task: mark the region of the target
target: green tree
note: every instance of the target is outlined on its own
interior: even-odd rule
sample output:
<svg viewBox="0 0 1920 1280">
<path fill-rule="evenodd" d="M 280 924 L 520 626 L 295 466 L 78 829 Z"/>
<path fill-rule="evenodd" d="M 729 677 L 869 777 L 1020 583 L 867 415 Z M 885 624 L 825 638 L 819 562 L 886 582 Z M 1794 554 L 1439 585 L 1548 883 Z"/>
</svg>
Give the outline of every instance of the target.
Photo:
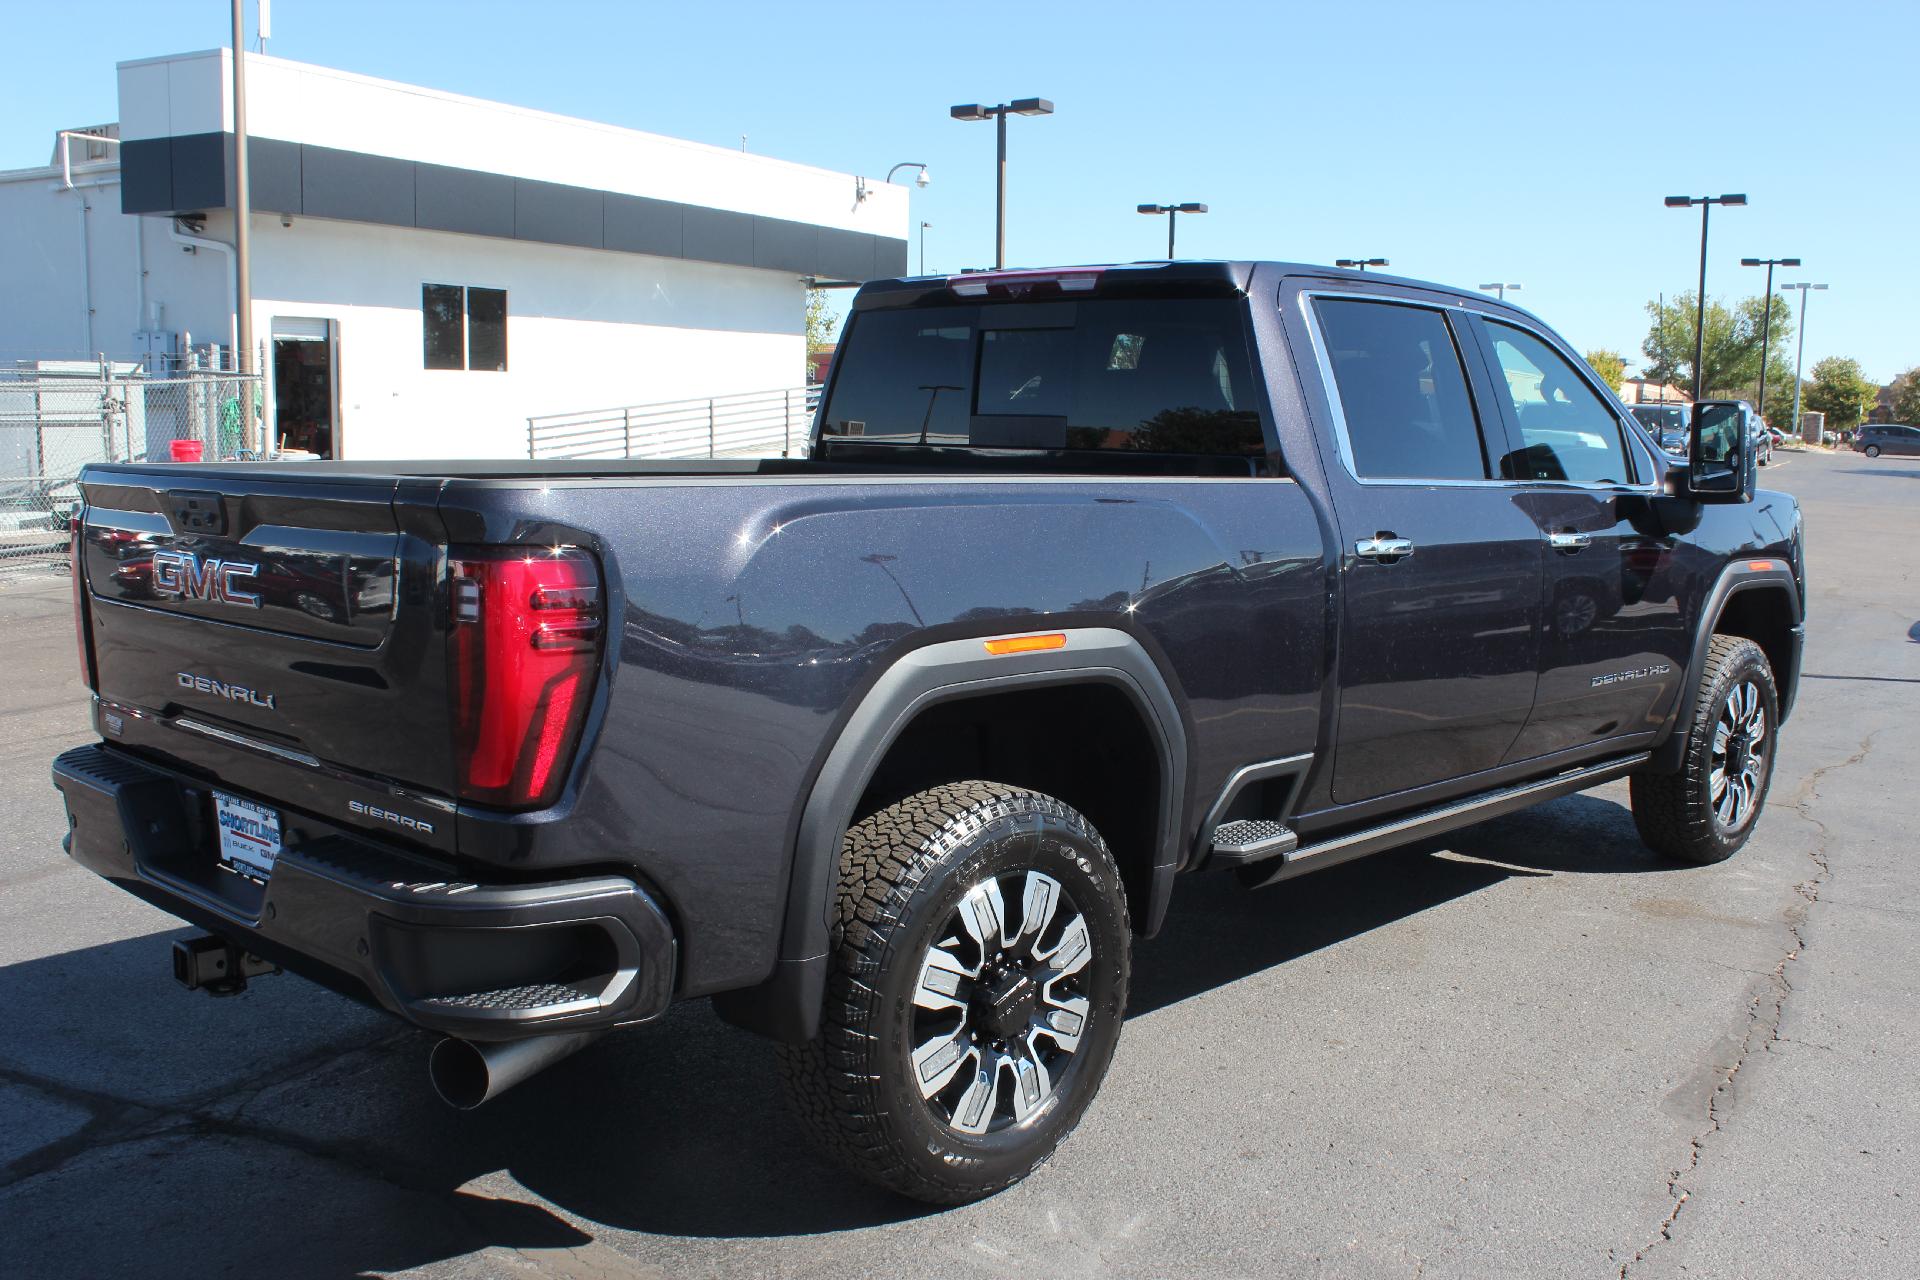
<svg viewBox="0 0 1920 1280">
<path fill-rule="evenodd" d="M 1775 296 L 1769 300 L 1750 296 L 1731 307 L 1710 298 L 1706 311 L 1704 364 L 1706 398 L 1757 398 L 1761 362 L 1762 334 L 1769 302 L 1773 311 L 1767 338 L 1771 347 L 1768 400 L 1773 401 L 1776 371 L 1787 369 L 1788 338 L 1792 335 L 1792 312 L 1785 300 Z M 1641 349 L 1648 360 L 1647 377 L 1692 389 L 1697 295 L 1685 292 L 1665 304 L 1650 302 L 1645 306 L 1652 323 Z M 1789 399 L 1792 384 L 1788 373 Z"/>
<path fill-rule="evenodd" d="M 832 345 L 838 325 L 838 318 L 834 313 L 825 290 L 808 289 L 806 304 L 806 346 L 809 351 L 820 350 Z"/>
<path fill-rule="evenodd" d="M 1903 424 L 1920 425 L 1920 366 L 1916 366 L 1899 375 L 1892 384 L 1892 398 L 1893 420 Z"/>
<path fill-rule="evenodd" d="M 1815 364 L 1803 398 L 1805 409 L 1825 413 L 1828 430 L 1848 430 L 1857 426 L 1871 409 L 1878 394 L 1878 386 L 1866 378 L 1858 362 L 1850 358 L 1828 357 Z"/>
<path fill-rule="evenodd" d="M 1606 386 L 1617 394 L 1625 373 L 1626 360 L 1624 356 L 1610 349 L 1603 348 L 1586 351 L 1584 357 L 1589 366 Z"/>
</svg>

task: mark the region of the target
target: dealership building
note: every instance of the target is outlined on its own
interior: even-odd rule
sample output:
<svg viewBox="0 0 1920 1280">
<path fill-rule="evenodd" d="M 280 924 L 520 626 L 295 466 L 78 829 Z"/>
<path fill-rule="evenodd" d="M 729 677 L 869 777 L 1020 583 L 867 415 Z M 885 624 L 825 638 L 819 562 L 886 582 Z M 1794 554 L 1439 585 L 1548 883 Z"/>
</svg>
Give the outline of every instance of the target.
<svg viewBox="0 0 1920 1280">
<path fill-rule="evenodd" d="M 274 443 L 336 458 L 527 457 L 529 416 L 800 387 L 806 379 L 804 319 L 807 283 L 903 274 L 907 266 L 908 189 L 878 180 L 252 54 L 246 62 L 253 335 L 260 349 L 262 418 Z M 156 368 L 231 362 L 238 328 L 234 309 L 235 145 L 230 51 L 218 50 L 121 63 L 117 121 L 63 137 L 48 165 L 0 173 L 0 218 L 11 242 L 0 257 L 0 356 L 8 361 L 105 356 Z"/>
</svg>

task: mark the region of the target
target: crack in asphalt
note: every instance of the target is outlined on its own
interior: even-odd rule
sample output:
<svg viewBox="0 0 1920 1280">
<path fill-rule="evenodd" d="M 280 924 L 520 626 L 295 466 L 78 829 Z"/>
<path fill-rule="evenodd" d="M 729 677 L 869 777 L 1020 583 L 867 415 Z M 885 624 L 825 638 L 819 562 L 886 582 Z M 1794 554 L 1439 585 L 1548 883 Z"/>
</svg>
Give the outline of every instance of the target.
<svg viewBox="0 0 1920 1280">
<path fill-rule="evenodd" d="M 1720 1070 L 1720 1078 L 1708 1096 L 1707 1127 L 1691 1137 L 1687 1165 L 1672 1172 L 1666 1185 L 1673 1204 L 1653 1237 L 1619 1268 L 1619 1280 L 1627 1280 L 1631 1270 L 1646 1260 L 1659 1246 L 1672 1240 L 1680 1217 L 1692 1194 L 1689 1184 L 1705 1156 L 1708 1144 L 1725 1126 L 1734 1103 L 1732 1092 L 1736 1078 L 1753 1052 L 1768 1052 L 1782 1039 L 1779 1032 L 1786 1002 L 1795 989 L 1787 973 L 1806 948 L 1805 924 L 1811 907 L 1820 900 L 1820 891 L 1832 870 L 1826 846 L 1831 834 L 1827 825 L 1810 812 L 1821 782 L 1828 774 L 1860 764 L 1868 755 L 1881 729 L 1875 729 L 1863 738 L 1858 748 L 1846 759 L 1817 768 L 1803 778 L 1791 801 L 1792 809 L 1818 831 L 1807 852 L 1817 871 L 1792 887 L 1801 901 L 1790 906 L 1782 918 L 1793 941 L 1771 973 L 1765 976 L 1749 1000 L 1745 1020 L 1746 1031 L 1733 1062 Z"/>
<path fill-rule="evenodd" d="M 0 1081 L 43 1094 L 87 1112 L 88 1120 L 74 1133 L 26 1153 L 0 1169 L 0 1193 L 58 1171 L 81 1156 L 158 1137 L 179 1136 L 219 1136 L 250 1139 L 351 1168 L 397 1186 L 420 1190 L 393 1176 L 390 1166 L 363 1156 L 349 1146 L 321 1143 L 240 1118 L 251 1101 L 270 1088 L 305 1079 L 358 1054 L 385 1053 L 413 1034 L 408 1028 L 344 1049 L 328 1047 L 298 1058 L 249 1083 L 218 1087 L 176 1102 L 142 1101 L 82 1088 L 14 1067 L 0 1065 Z M 211 1108 L 223 1103 L 232 1106 L 233 1116 L 222 1115 Z"/>
</svg>

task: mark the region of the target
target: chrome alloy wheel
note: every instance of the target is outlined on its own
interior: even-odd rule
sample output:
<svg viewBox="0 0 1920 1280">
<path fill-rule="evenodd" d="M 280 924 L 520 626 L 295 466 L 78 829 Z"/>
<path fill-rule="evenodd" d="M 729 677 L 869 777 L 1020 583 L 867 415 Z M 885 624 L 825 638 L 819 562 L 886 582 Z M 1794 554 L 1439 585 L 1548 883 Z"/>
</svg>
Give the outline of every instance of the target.
<svg viewBox="0 0 1920 1280">
<path fill-rule="evenodd" d="M 1751 818 L 1756 807 L 1768 762 L 1767 727 L 1765 710 L 1757 683 L 1749 678 L 1732 688 L 1715 724 L 1709 777 L 1711 805 L 1717 822 L 1723 830 L 1737 831 Z"/>
<path fill-rule="evenodd" d="M 1057 880 L 1041 872 L 1013 870 L 983 881 L 968 890 L 923 958 L 914 990 L 911 1057 L 914 1079 L 935 1115 L 957 1131 L 977 1135 L 1027 1123 L 1048 1105 L 1080 1045 L 1091 1010 L 1079 977 L 1094 955 L 1088 923 Z M 1008 915 L 1009 900 L 1018 902 L 1018 917 Z"/>
</svg>

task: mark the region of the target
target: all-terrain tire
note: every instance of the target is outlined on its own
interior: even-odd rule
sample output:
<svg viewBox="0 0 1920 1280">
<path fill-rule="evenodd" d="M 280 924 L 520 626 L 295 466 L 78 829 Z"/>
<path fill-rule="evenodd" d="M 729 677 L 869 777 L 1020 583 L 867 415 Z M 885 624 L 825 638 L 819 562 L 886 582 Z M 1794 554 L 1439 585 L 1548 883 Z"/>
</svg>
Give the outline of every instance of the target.
<svg viewBox="0 0 1920 1280">
<path fill-rule="evenodd" d="M 1040 793 L 984 780 L 945 784 L 908 797 L 860 821 L 845 834 L 830 942 L 829 970 L 821 1030 L 811 1042 L 781 1048 L 792 1099 L 803 1124 L 829 1154 L 855 1174 L 905 1196 L 937 1204 L 961 1204 L 990 1195 L 1024 1178 L 1046 1160 L 1078 1123 L 1104 1076 L 1118 1039 L 1128 988 L 1130 935 L 1125 897 L 1116 863 L 1097 831 L 1075 809 Z M 1002 931 L 1015 928 L 1013 902 L 1036 875 L 1057 889 L 1046 917 L 1052 960 L 1038 937 L 1004 969 L 963 928 L 953 931 L 963 906 L 972 911 L 989 883 L 1004 906 Z M 914 1057 L 945 1033 L 925 1031 L 927 1018 L 958 1018 L 960 1043 L 977 1038 L 949 1090 L 965 1091 L 946 1111 L 939 1095 L 926 1096 L 929 1059 Z M 934 950 L 980 968 L 982 977 L 955 981 L 956 990 L 973 993 L 960 1010 L 937 1014 L 922 1010 Z M 1005 1009 L 1036 1008 L 1040 1018 L 1061 1018 L 1057 1004 L 1035 1003 L 1035 990 L 1074 1004 L 1077 1048 L 1063 1054 L 1046 1028 L 1016 1034 L 1004 1030 Z M 1023 1104 L 1027 1114 L 964 1132 L 961 1119 L 980 1124 L 969 1080 L 992 1076 L 990 1116 Z M 1022 1094 L 1022 1052 L 1032 1061 L 1052 1058 L 1043 1102 Z M 1073 965 L 1071 933 L 1081 919 L 1091 956 Z M 1018 909 L 1022 934 L 1043 912 L 1029 895 Z M 1022 989 L 1021 963 L 1044 976 Z"/>
<path fill-rule="evenodd" d="M 1745 844 L 1758 820 L 1772 776 L 1778 733 L 1778 695 L 1771 667 L 1759 645 L 1743 637 L 1716 634 L 1711 640 L 1691 723 L 1676 730 L 1687 733 L 1680 770 L 1670 774 L 1637 774 L 1630 779 L 1631 807 L 1636 826 L 1645 845 L 1666 857 L 1700 866 L 1724 861 Z M 1749 745 L 1746 727 L 1757 724 L 1762 734 Z"/>
</svg>

